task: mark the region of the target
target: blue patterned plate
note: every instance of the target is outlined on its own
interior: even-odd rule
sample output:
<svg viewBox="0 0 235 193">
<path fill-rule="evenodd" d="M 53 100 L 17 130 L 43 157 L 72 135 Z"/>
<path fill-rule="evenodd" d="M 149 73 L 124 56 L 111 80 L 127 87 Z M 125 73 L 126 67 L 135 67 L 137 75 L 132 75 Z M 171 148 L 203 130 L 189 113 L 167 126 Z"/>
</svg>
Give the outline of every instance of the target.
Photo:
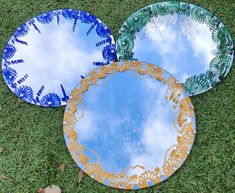
<svg viewBox="0 0 235 193">
<path fill-rule="evenodd" d="M 161 2 L 147 6 L 137 11 L 130 16 L 121 27 L 117 40 L 117 54 L 119 61 L 128 60 L 141 60 L 147 62 L 159 64 L 163 68 L 167 70 L 181 82 L 189 95 L 196 95 L 205 92 L 213 87 L 225 77 L 231 68 L 234 54 L 233 47 L 233 42 L 230 34 L 228 30 L 218 18 L 208 11 L 195 5 L 187 3 L 175 1 Z"/>
<path fill-rule="evenodd" d="M 2 63 L 2 70 L 5 81 L 12 92 L 16 94 L 21 99 L 33 104 L 51 107 L 65 105 L 73 88 L 75 87 L 81 78 L 91 70 L 100 66 L 106 65 L 115 60 L 116 60 L 116 52 L 114 40 L 110 29 L 101 21 L 95 16 L 87 12 L 70 9 L 65 9 L 61 10 L 50 11 L 37 16 L 19 27 L 7 43 L 3 52 Z"/>
<path fill-rule="evenodd" d="M 80 83 L 72 92 L 65 111 L 64 118 L 64 134 L 66 143 L 72 157 L 79 167 L 90 176 L 97 181 L 109 186 L 121 189 L 139 189 L 149 187 L 161 182 L 171 176 L 184 162 L 188 156 L 192 147 L 194 141 L 196 130 L 195 116 L 193 107 L 190 99 L 181 84 L 172 76 L 161 68 L 148 63 L 138 62 L 140 61 L 131 62 L 115 63 L 94 70 L 90 74 L 80 81 Z"/>
</svg>

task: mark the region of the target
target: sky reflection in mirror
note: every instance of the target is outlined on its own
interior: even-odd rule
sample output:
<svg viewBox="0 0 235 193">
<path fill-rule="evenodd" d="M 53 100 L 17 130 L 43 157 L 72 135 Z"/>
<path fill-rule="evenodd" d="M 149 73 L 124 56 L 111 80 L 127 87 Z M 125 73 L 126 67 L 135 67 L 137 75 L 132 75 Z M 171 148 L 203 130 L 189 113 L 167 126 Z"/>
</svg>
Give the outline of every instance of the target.
<svg viewBox="0 0 235 193">
<path fill-rule="evenodd" d="M 89 151 L 85 154 L 92 158 L 93 162 L 100 161 L 105 169 L 110 172 L 119 172 L 131 165 L 141 165 L 148 169 L 153 169 L 157 166 L 162 166 L 164 162 L 164 158 L 167 150 L 173 145 L 177 143 L 177 132 L 173 125 L 173 117 L 175 112 L 171 104 L 167 103 L 165 97 L 167 86 L 161 82 L 148 78 L 140 79 L 133 76 L 132 72 L 129 71 L 124 73 L 116 73 L 109 78 L 99 81 L 97 85 L 92 85 L 89 89 L 83 96 L 82 102 L 79 106 L 79 113 L 83 107 L 85 112 L 83 117 L 77 121 L 75 128 L 78 135 L 78 141 L 82 144 L 96 152 L 97 157 Z"/>
<path fill-rule="evenodd" d="M 143 29 L 136 33 L 136 38 L 134 42 L 134 58 L 147 62 L 153 63 L 158 65 L 166 70 L 178 79 L 177 80 L 181 82 L 185 82 L 186 78 L 195 75 L 206 72 L 209 68 L 210 61 L 216 56 L 217 47 L 212 38 L 211 32 L 206 24 L 202 24 L 194 21 L 191 18 L 184 15 L 176 14 L 163 16 L 153 17 L 152 18 Z"/>
</svg>

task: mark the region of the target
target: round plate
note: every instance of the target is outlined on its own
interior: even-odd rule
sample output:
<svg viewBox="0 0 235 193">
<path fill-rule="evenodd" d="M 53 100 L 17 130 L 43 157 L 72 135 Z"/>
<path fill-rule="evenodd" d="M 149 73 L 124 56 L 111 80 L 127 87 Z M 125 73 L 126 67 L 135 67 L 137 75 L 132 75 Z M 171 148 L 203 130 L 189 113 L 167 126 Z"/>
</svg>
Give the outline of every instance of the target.
<svg viewBox="0 0 235 193">
<path fill-rule="evenodd" d="M 173 174 L 183 163 L 189 154 L 195 137 L 196 130 L 194 110 L 189 97 L 186 94 L 181 84 L 176 79 L 159 67 L 150 64 L 135 62 L 113 63 L 93 71 L 87 76 L 81 80 L 79 86 L 73 90 L 67 105 L 64 116 L 64 134 L 66 143 L 70 153 L 74 160 L 81 169 L 90 176 L 99 182 L 112 187 L 123 189 L 139 189 L 148 187 L 158 183 L 164 180 Z"/>
<path fill-rule="evenodd" d="M 204 9 L 195 5 L 181 2 L 160 2 L 140 9 L 129 17 L 120 29 L 117 41 L 117 54 L 119 61 L 128 60 L 140 60 L 148 62 L 160 64 L 160 66 L 170 72 L 176 79 L 182 83 L 189 95 L 194 95 L 202 93 L 210 89 L 223 78 L 224 78 L 231 68 L 234 52 L 232 39 L 226 27 L 222 24 L 220 20 L 211 13 Z"/>
<path fill-rule="evenodd" d="M 116 60 L 116 50 L 112 34 L 109 28 L 95 16 L 87 12 L 70 9 L 65 9 L 61 10 L 50 11 L 37 16 L 19 27 L 6 45 L 3 53 L 2 64 L 2 70 L 5 81 L 10 89 L 21 99 L 33 104 L 44 106 L 58 106 L 65 105 L 71 92 L 80 80 L 82 76 L 98 66 L 109 64 L 112 61 Z"/>
</svg>

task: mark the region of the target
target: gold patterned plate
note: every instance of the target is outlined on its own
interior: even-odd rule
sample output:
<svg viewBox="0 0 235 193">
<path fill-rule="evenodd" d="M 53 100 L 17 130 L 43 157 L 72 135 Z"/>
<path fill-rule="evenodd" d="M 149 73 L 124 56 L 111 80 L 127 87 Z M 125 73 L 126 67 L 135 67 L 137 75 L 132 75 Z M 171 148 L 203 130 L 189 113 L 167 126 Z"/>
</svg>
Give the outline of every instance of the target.
<svg viewBox="0 0 235 193">
<path fill-rule="evenodd" d="M 194 110 L 190 99 L 181 85 L 174 77 L 159 67 L 150 64 L 137 61 L 117 62 L 107 66 L 103 66 L 93 71 L 80 81 L 79 85 L 72 92 L 65 111 L 64 118 L 64 137 L 69 151 L 74 160 L 83 171 L 97 181 L 108 186 L 121 189 L 141 189 L 157 184 L 171 176 L 183 163 L 189 154 L 195 137 L 196 129 Z"/>
</svg>

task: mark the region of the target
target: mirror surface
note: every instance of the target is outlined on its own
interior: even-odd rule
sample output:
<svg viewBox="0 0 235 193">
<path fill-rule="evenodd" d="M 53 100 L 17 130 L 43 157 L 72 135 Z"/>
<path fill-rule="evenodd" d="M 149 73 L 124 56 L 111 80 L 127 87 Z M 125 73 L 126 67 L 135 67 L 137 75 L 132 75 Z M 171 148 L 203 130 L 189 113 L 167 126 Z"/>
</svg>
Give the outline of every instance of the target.
<svg viewBox="0 0 235 193">
<path fill-rule="evenodd" d="M 194 95 L 202 93 L 212 88 L 226 76 L 231 67 L 234 53 L 233 48 L 233 42 L 230 33 L 220 20 L 210 12 L 202 8 L 195 5 L 182 2 L 160 2 L 145 7 L 130 15 L 120 29 L 116 43 L 118 60 L 121 61 L 130 60 L 134 61 L 139 60 L 155 64 L 165 69 L 180 81 L 189 95 Z"/>
<path fill-rule="evenodd" d="M 49 106 L 58 106 L 66 104 L 69 95 L 72 90 L 78 83 L 82 76 L 86 75 L 89 71 L 96 68 L 100 65 L 105 65 L 116 59 L 116 51 L 112 34 L 110 30 L 96 17 L 86 12 L 67 9 L 45 13 L 37 16 L 20 27 L 14 34 L 6 46 L 3 57 L 3 74 L 6 81 L 11 90 L 20 98 L 36 105 Z"/>
<path fill-rule="evenodd" d="M 90 163 L 98 163 L 103 166 L 103 170 L 113 174 L 118 174 L 122 172 L 130 176 L 141 176 L 146 171 L 156 171 L 156 168 L 162 168 L 166 163 L 166 159 L 174 147 L 177 146 L 178 140 L 181 135 L 180 130 L 180 126 L 177 126 L 177 117 L 180 110 L 179 104 L 181 100 L 185 99 L 185 93 L 181 91 L 175 95 L 177 103 L 171 102 L 173 95 L 169 98 L 169 87 L 166 81 L 171 77 L 173 81 L 177 81 L 167 73 L 163 73 L 164 81 L 160 81 L 153 78 L 141 76 L 137 73 L 132 71 L 121 72 L 116 72 L 111 75 L 107 75 L 105 79 L 101 79 L 90 86 L 88 90 L 77 100 L 72 98 L 79 95 L 72 93 L 71 100 L 67 106 L 64 119 L 65 129 L 65 137 L 67 145 L 71 154 L 79 166 L 94 178 L 93 173 L 90 173 Z M 74 151 L 69 148 L 73 146 L 70 133 L 76 133 L 77 138 L 76 143 L 79 142 L 80 145 L 76 144 L 77 148 L 84 146 L 84 154 L 80 154 L 81 150 Z M 187 117 L 185 124 L 192 124 L 192 128 L 188 127 L 190 133 L 195 126 L 194 113 Z M 69 106 L 74 104 L 82 99 L 81 103 L 78 103 L 75 115 L 76 119 L 76 124 L 70 125 L 74 122 L 74 118 L 69 118 L 75 109 Z M 134 185 L 132 188 L 140 188 L 144 186 L 150 186 L 158 183 L 151 178 L 147 184 Z M 161 181 L 167 178 L 163 170 L 159 179 Z M 191 148 L 191 143 L 188 147 L 185 143 L 185 151 L 189 152 Z M 66 126 L 73 129 L 66 134 Z M 181 164 L 181 161 L 174 167 L 179 168 Z M 189 105 L 192 109 L 191 101 Z M 117 188 L 126 188 L 121 186 Z M 89 80 L 89 76 L 85 80 Z M 101 182 L 109 185 L 109 183 Z"/>
<path fill-rule="evenodd" d="M 146 169 L 153 170 L 158 165 L 163 165 L 165 153 L 171 146 L 177 143 L 177 132 L 172 123 L 175 111 L 167 102 L 165 95 L 167 87 L 160 82 L 153 79 L 139 79 L 133 76 L 131 71 L 123 73 L 116 73 L 107 81 L 102 81 L 96 86 L 91 87 L 83 96 L 82 106 L 84 107 L 84 115 L 76 124 L 75 129 L 78 134 L 78 140 L 83 144 L 95 151 L 98 154 L 105 169 L 112 173 L 116 173 L 121 171 L 129 166 L 140 165 L 145 166 Z"/>
<path fill-rule="evenodd" d="M 141 31 L 136 33 L 136 38 L 134 41 L 134 58 L 141 58 L 141 60 L 152 63 L 157 64 L 167 70 L 181 82 L 185 82 L 187 77 L 195 75 L 199 75 L 205 71 L 209 70 L 209 65 L 211 60 L 216 56 L 217 46 L 212 39 L 210 30 L 205 24 L 201 24 L 184 15 L 173 14 L 175 15 L 172 15 L 153 17 L 146 25 Z"/>
</svg>

